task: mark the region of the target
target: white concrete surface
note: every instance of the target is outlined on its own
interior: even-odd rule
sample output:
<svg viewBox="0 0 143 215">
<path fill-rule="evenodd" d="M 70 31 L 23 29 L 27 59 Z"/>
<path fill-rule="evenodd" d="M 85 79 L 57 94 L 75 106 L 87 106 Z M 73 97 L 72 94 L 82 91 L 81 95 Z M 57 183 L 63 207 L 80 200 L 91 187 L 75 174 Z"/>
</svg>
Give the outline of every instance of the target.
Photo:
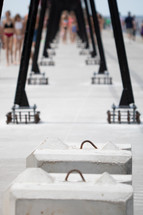
<svg viewBox="0 0 143 215">
<path fill-rule="evenodd" d="M 111 175 L 118 183 L 122 183 L 132 185 L 132 175 L 116 175 L 118 174 L 114 175 L 113 174 Z M 93 183 L 97 181 L 101 176 L 103 174 L 83 174 L 85 179 L 87 183 L 90 182 L 88 183 Z M 50 173 L 51 176 L 57 181 L 63 182 L 65 180 L 67 173 Z M 75 182 L 76 181 L 81 181 L 81 179 L 79 175 L 77 174 L 71 174 L 69 178 L 69 181 Z M 27 172 L 30 169 L 32 168 L 27 168 Z M 36 169 L 38 168 L 33 168 Z"/>
<path fill-rule="evenodd" d="M 4 212 L 3 215 L 27 215 L 51 214 L 60 215 L 65 214 L 70 215 L 75 214 L 92 215 L 96 213 L 96 215 L 115 215 L 113 214 L 122 215 L 133 215 L 133 190 L 131 185 L 122 184 L 117 182 L 114 178 L 107 173 L 105 173 L 99 177 L 96 181 L 92 182 L 73 181 L 59 181 L 53 178 L 47 173 L 40 169 L 28 169 L 20 175 L 9 187 L 5 194 L 3 208 Z"/>
<path fill-rule="evenodd" d="M 32 151 L 34 151 L 38 149 L 40 150 L 45 149 L 54 149 L 52 150 L 59 149 L 65 150 L 72 149 L 80 149 L 82 143 L 74 142 L 69 144 L 64 143 L 62 140 L 57 137 L 49 137 L 47 138 Z M 104 143 L 96 143 L 98 142 L 92 143 L 99 149 L 104 149 L 102 150 L 109 149 L 114 149 L 127 150 L 131 151 L 131 144 L 117 144 L 110 142 L 112 141 L 108 141 Z M 90 143 L 86 142 L 83 146 L 82 150 L 94 150 L 95 152 L 95 149 Z"/>
<path fill-rule="evenodd" d="M 29 155 L 26 161 L 26 167 L 39 167 L 50 173 L 64 173 L 68 172 L 73 169 L 79 169 L 82 173 L 86 173 L 90 174 L 92 173 L 97 174 L 101 174 L 104 172 L 108 172 L 111 174 L 132 174 L 132 156 L 131 151 L 124 150 L 120 150 L 117 146 L 111 143 L 105 144 L 102 148 L 98 149 L 80 149 L 80 147 L 74 147 L 66 145 L 59 141 L 53 141 L 47 140 L 38 147 L 33 153 Z"/>
<path fill-rule="evenodd" d="M 108 67 L 110 74 L 113 78 L 113 86 L 99 86 L 91 85 L 91 77 L 93 73 L 98 71 L 98 66 L 85 66 L 86 56 L 79 56 L 79 51 L 74 44 L 60 44 L 56 52 L 57 55 L 54 58 L 56 63 L 56 67 L 41 67 L 41 72 L 45 72 L 49 79 L 49 86 L 27 86 L 26 89 L 30 105 L 37 104 L 38 108 L 41 112 L 41 123 L 37 125 L 6 125 L 6 113 L 9 112 L 13 104 L 19 66 L 13 65 L 7 68 L 4 58 L 4 51 L 1 51 L 0 62 L 0 171 L 0 215 L 2 206 L 1 199 L 2 194 L 12 180 L 21 172 L 25 169 L 25 162 L 26 158 L 42 141 L 48 137 L 59 137 L 65 143 L 69 145 L 74 143 L 79 145 L 82 141 L 88 139 L 96 143 L 104 143 L 108 141 L 118 144 L 131 144 L 133 156 L 133 177 L 134 199 L 134 215 L 142 215 L 143 209 L 143 147 L 142 143 L 143 137 L 143 124 L 139 125 L 108 125 L 106 111 L 111 108 L 112 103 L 118 104 L 121 96 L 122 87 L 115 47 L 113 39 L 112 33 L 104 31 L 103 36 L 104 44 Z M 143 48 L 143 43 L 140 41 L 129 43 L 126 38 L 126 46 L 134 92 L 135 102 L 141 114 L 141 119 L 143 123 L 143 62 L 142 58 Z"/>
</svg>

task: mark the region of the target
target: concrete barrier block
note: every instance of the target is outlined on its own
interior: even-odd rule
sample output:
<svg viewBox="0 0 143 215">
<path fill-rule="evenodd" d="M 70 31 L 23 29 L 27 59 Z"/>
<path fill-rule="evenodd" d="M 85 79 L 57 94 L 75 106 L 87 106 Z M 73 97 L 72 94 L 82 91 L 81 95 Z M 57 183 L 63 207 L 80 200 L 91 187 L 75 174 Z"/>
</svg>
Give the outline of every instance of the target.
<svg viewBox="0 0 143 215">
<path fill-rule="evenodd" d="M 132 150 L 131 145 L 132 144 L 115 144 L 110 141 L 105 142 L 107 143 L 98 143 L 94 144 L 96 145 L 98 149 L 113 150 L 127 150 L 131 151 Z M 93 150 L 93 147 L 90 145 L 86 144 L 83 149 L 88 149 Z M 77 146 L 74 146 L 74 143 L 73 145 L 73 147 L 71 143 L 71 147 L 77 148 Z"/>
<path fill-rule="evenodd" d="M 69 176 L 68 181 L 60 181 L 57 179 L 52 177 L 47 173 L 42 170 L 37 168 L 31 169 L 29 168 L 22 173 L 9 187 L 5 194 L 4 202 L 3 207 L 3 215 L 65 215 L 80 215 L 78 214 L 87 215 L 126 215 L 133 215 L 133 190 L 131 185 L 122 184 L 117 182 L 114 178 L 107 173 L 102 174 L 99 178 L 92 182 L 84 182 L 80 180 L 73 182 L 71 177 L 72 175 Z"/>
<path fill-rule="evenodd" d="M 114 174 L 116 175 L 110 175 L 119 183 L 120 183 L 132 185 L 132 175 L 120 175 Z M 103 174 L 84 174 L 84 177 L 87 183 L 93 183 L 98 180 L 101 176 Z M 64 180 L 66 177 L 66 173 L 50 173 L 51 176 L 56 179 L 57 183 L 58 181 L 60 182 L 64 181 Z M 80 180 L 80 179 L 79 175 L 75 174 L 73 174 L 70 176 L 70 180 L 73 182 L 77 182 L 76 181 Z"/>
<path fill-rule="evenodd" d="M 74 146 L 69 146 L 59 141 L 54 141 L 50 144 L 50 140 L 46 140 L 43 144 L 41 144 L 38 148 L 34 150 L 30 156 L 28 156 L 26 163 L 27 167 L 39 167 L 50 173 L 65 173 L 73 169 L 79 169 L 82 173 L 101 174 L 104 172 L 108 172 L 111 174 L 132 174 L 132 156 L 131 151 L 127 150 L 122 150 L 114 144 L 108 143 L 102 146 L 103 147 L 98 149 L 92 148 L 94 149 L 89 149 L 83 148 L 81 151 L 80 147 Z"/>
</svg>

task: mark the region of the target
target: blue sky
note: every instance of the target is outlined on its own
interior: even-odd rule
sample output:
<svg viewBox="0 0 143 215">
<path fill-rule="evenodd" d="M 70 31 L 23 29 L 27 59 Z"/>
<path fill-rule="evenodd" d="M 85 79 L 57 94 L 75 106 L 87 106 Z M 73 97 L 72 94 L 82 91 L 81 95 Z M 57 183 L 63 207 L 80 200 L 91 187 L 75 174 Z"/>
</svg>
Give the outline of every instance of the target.
<svg viewBox="0 0 143 215">
<path fill-rule="evenodd" d="M 119 10 L 122 15 L 126 15 L 128 11 L 131 11 L 133 15 L 142 15 L 143 17 L 143 0 L 117 0 L 119 8 Z M 24 15 L 26 14 L 28 10 L 28 6 L 30 2 L 30 0 L 4 0 L 3 14 L 3 16 L 6 10 L 10 10 L 11 11 L 13 16 L 17 13 L 21 13 L 19 14 Z M 109 15 L 108 0 L 95 0 L 96 4 L 97 10 L 104 15 Z"/>
</svg>

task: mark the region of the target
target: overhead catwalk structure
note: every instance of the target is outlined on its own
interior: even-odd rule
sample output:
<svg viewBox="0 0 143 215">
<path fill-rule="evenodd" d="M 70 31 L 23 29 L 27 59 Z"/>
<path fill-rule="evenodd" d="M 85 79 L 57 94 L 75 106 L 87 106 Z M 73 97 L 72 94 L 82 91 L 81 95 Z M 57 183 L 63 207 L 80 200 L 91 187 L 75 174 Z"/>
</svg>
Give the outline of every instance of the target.
<svg viewBox="0 0 143 215">
<path fill-rule="evenodd" d="M 82 0 L 40 0 L 31 0 L 25 36 L 21 60 L 20 64 L 19 73 L 14 101 L 14 105 L 11 112 L 7 113 L 7 123 L 13 122 L 14 123 L 38 123 L 40 120 L 39 114 L 41 113 L 37 110 L 36 105 L 30 107 L 28 100 L 25 89 L 28 70 L 32 46 L 32 42 L 34 34 L 34 29 L 38 12 L 39 3 L 41 3 L 41 8 L 40 21 L 39 25 L 35 51 L 33 60 L 32 71 L 36 74 L 41 74 L 38 65 L 38 58 L 40 46 L 41 34 L 42 34 L 43 22 L 45 15 L 45 10 L 50 3 L 50 13 L 49 20 L 47 24 L 47 29 L 46 36 L 43 53 L 44 58 L 49 56 L 48 49 L 51 49 L 53 43 L 59 30 L 60 19 L 63 11 L 74 11 L 75 13 L 78 25 L 78 34 L 81 40 L 84 44 L 84 48 L 87 49 L 89 48 L 89 41 L 87 36 L 85 20 L 82 4 Z M 108 112 L 108 122 L 113 123 L 117 122 L 140 123 L 140 115 L 135 106 L 129 71 L 126 53 L 123 38 L 119 16 L 119 14 L 116 0 L 108 0 L 111 16 L 116 46 L 120 68 L 123 85 L 123 91 L 121 99 L 119 106 L 113 105 L 113 110 Z M 111 84 L 112 80 L 108 73 L 104 51 L 101 36 L 94 0 L 84 0 L 86 7 L 86 11 L 88 19 L 88 23 L 91 28 L 91 24 L 89 15 L 89 11 L 91 11 L 93 19 L 94 28 L 96 35 L 100 58 L 100 63 L 99 70 L 92 80 L 92 83 L 103 84 Z M 93 30 L 94 29 L 90 28 L 90 34 L 93 40 L 92 39 L 93 56 L 97 55 L 96 54 L 96 48 L 94 42 Z M 1 1 L 0 9 L 2 7 L 3 0 Z"/>
<path fill-rule="evenodd" d="M 120 69 L 123 87 L 123 90 L 120 102 L 118 106 L 117 106 L 113 104 L 112 109 L 112 111 L 108 111 L 107 113 L 108 117 L 108 122 L 111 123 L 136 123 L 140 124 L 140 114 L 137 110 L 134 99 L 132 87 L 130 76 L 130 73 L 127 58 L 126 53 L 123 36 L 121 26 L 117 2 L 116 0 L 108 0 L 110 11 L 113 29 L 115 40 L 116 47 L 118 58 Z"/>
<path fill-rule="evenodd" d="M 30 5 L 28 18 L 23 47 L 21 60 L 20 64 L 19 73 L 16 90 L 14 102 L 14 106 L 12 107 L 12 111 L 7 114 L 7 124 L 11 123 L 38 123 L 40 120 L 40 113 L 37 109 L 36 105 L 30 106 L 28 100 L 25 89 L 27 76 L 32 47 L 32 42 L 34 34 L 36 19 L 38 12 L 39 0 L 31 0 Z M 46 39 L 45 45 L 48 41 L 48 46 L 43 47 L 49 48 L 57 33 L 59 28 L 60 17 L 63 10 L 68 10 L 68 11 L 77 9 L 81 3 L 80 0 L 73 0 L 72 2 L 68 0 L 61 0 L 60 2 L 57 0 L 51 0 L 51 9 L 50 13 L 51 15 L 50 19 L 48 23 L 48 40 Z M 40 40 L 41 29 L 42 23 L 40 23 L 41 25 L 38 30 L 39 30 L 38 35 L 37 44 L 36 44 L 39 50 L 40 45 L 38 39 Z M 38 58 L 38 51 L 35 56 L 35 62 L 33 63 L 36 63 Z M 41 4 L 42 6 L 46 4 L 45 0 L 41 0 Z M 46 50 L 45 48 L 43 53 L 46 57 Z M 39 72 L 37 71 L 35 64 L 34 66 L 35 72 Z M 43 19 L 43 16 L 40 16 L 41 20 Z"/>
</svg>

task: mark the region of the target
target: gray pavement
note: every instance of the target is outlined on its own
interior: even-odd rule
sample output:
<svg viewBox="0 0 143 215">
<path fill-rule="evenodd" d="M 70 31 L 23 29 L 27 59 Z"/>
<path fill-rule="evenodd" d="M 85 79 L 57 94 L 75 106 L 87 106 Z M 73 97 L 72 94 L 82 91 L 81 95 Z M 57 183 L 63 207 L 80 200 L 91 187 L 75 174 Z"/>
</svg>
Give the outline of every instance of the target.
<svg viewBox="0 0 143 215">
<path fill-rule="evenodd" d="M 115 47 L 113 37 L 111 31 L 104 31 L 103 34 L 104 45 L 106 53 L 108 69 L 113 79 L 113 86 L 91 85 L 91 77 L 93 73 L 98 71 L 98 66 L 86 66 L 85 63 L 86 56 L 80 56 L 76 44 L 64 44 L 60 43 L 59 47 L 56 51 L 55 61 L 56 67 L 41 67 L 41 72 L 45 72 L 49 79 L 49 86 L 27 86 L 26 91 L 31 105 L 36 103 L 41 113 L 41 123 L 37 125 L 8 125 L 5 123 L 6 119 L 5 114 L 9 112 L 13 104 L 18 72 L 19 67 L 14 65 L 5 67 L 4 52 L 1 53 L 0 72 L 0 171 L 0 208 L 2 207 L 2 203 L 1 199 L 3 191 L 7 188 L 8 184 L 22 171 L 25 169 L 25 159 L 33 150 L 37 146 L 47 137 L 58 137 L 68 144 L 75 143 L 79 145 L 83 140 L 88 139 L 97 143 L 104 143 L 110 140 L 114 143 L 124 144 L 128 143 L 132 144 L 133 152 L 133 177 L 134 199 L 134 215 L 143 215 L 143 161 L 143 124 L 139 125 L 109 125 L 107 122 L 107 117 L 106 113 L 113 103 L 118 104 L 121 96 L 122 88 L 121 80 Z M 138 107 L 139 111 L 143 114 L 143 64 L 142 56 L 143 54 L 143 41 L 130 42 L 125 38 L 127 53 L 133 86 L 135 102 Z M 143 115 L 141 119 L 143 123 Z"/>
</svg>

